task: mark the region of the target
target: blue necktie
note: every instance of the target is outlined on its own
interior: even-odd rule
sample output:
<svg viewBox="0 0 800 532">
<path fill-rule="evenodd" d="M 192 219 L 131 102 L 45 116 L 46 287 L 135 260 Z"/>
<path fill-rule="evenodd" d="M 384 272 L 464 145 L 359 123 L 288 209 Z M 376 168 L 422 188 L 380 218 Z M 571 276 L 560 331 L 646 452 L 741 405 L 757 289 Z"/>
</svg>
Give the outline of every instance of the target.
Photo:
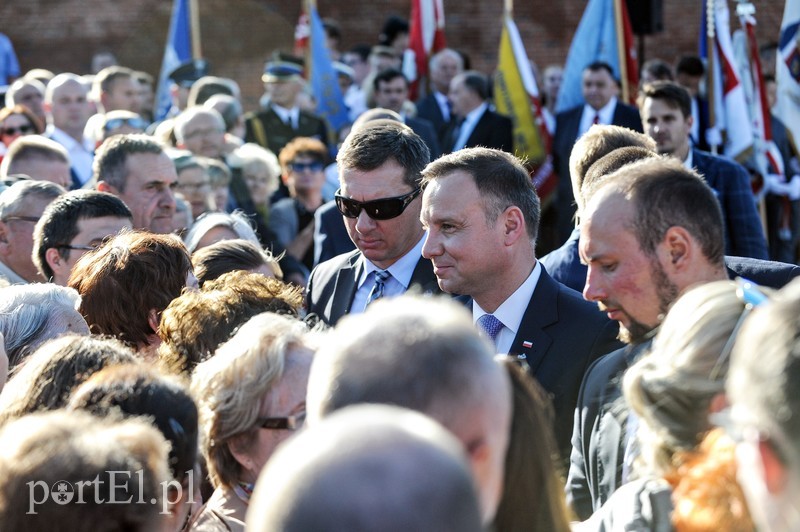
<svg viewBox="0 0 800 532">
<path fill-rule="evenodd" d="M 382 297 L 384 292 L 385 283 L 391 276 L 390 272 L 383 270 L 375 270 L 374 285 L 368 296 L 365 308 L 371 304 L 374 301 Z"/>
<path fill-rule="evenodd" d="M 483 329 L 492 341 L 492 342 L 496 344 L 496 338 L 500 331 L 505 326 L 502 322 L 492 314 L 485 314 L 477 320 L 478 325 Z"/>
</svg>

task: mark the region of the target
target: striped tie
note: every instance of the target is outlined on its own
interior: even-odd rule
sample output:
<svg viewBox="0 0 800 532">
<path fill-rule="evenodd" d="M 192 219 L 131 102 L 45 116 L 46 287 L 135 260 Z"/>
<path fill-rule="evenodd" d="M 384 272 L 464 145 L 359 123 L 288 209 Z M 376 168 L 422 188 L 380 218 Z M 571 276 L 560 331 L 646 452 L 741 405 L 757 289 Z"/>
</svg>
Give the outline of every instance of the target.
<svg viewBox="0 0 800 532">
<path fill-rule="evenodd" d="M 365 308 L 369 306 L 374 301 L 382 297 L 384 292 L 385 283 L 391 276 L 390 272 L 383 270 L 375 270 L 374 285 L 368 296 Z"/>
</svg>

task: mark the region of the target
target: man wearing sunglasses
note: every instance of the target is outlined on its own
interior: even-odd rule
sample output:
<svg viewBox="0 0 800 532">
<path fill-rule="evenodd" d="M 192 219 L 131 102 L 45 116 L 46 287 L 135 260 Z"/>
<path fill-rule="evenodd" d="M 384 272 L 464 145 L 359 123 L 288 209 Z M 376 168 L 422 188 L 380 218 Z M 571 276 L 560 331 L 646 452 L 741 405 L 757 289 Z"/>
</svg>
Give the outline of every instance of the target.
<svg viewBox="0 0 800 532">
<path fill-rule="evenodd" d="M 440 288 L 446 292 L 470 297 L 465 301 L 472 312 L 473 320 L 494 341 L 496 353 L 508 353 L 526 361 L 532 374 L 553 397 L 555 437 L 563 460 L 569 456 L 572 418 L 584 372 L 593 360 L 621 346 L 615 339 L 617 327 L 581 297 L 579 293 L 552 279 L 536 259 L 534 251 L 539 222 L 540 204 L 527 170 L 517 158 L 501 150 L 482 148 L 465 148 L 434 161 L 423 170 L 422 222 L 428 233 L 422 252 L 423 256 L 432 260 Z"/>
<path fill-rule="evenodd" d="M 430 261 L 420 256 L 425 234 L 419 219 L 421 171 L 430 159 L 429 150 L 424 141 L 406 125 L 393 121 L 377 120 L 350 134 L 337 156 L 341 187 L 335 196 L 337 207 L 343 216 L 349 236 L 358 249 L 318 264 L 309 278 L 307 303 L 309 312 L 317 314 L 324 322 L 333 325 L 345 314 L 363 312 L 368 304 L 381 297 L 400 295 L 416 284 L 424 292 L 439 292 Z"/>
</svg>

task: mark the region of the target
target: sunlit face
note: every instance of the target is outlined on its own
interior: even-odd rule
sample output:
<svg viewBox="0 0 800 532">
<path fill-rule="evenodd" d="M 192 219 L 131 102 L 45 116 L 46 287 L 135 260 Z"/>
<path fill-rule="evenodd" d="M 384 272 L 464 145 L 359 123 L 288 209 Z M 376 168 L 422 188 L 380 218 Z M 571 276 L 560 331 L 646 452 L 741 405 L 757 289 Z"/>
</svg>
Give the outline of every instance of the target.
<svg viewBox="0 0 800 532">
<path fill-rule="evenodd" d="M 617 94 L 618 88 L 615 81 L 609 72 L 602 68 L 595 71 L 586 69 L 583 73 L 582 78 L 582 88 L 583 96 L 587 104 L 596 110 L 600 110 L 607 105 L 611 98 Z"/>
<path fill-rule="evenodd" d="M 389 109 L 400 114 L 403 105 L 408 97 L 408 84 L 404 77 L 399 76 L 388 81 L 379 82 L 378 87 L 374 94 L 376 106 Z"/>
<path fill-rule="evenodd" d="M 112 83 L 109 91 L 103 95 L 104 111 L 123 110 L 130 111 L 138 113 L 140 109 L 139 90 L 137 81 L 131 77 L 119 77 Z"/>
<path fill-rule="evenodd" d="M 447 94 L 452 79 L 462 71 L 461 63 L 457 58 L 450 54 L 444 54 L 438 58 L 434 68 L 431 70 L 431 79 L 438 91 Z"/>
<path fill-rule="evenodd" d="M 26 84 L 17 91 L 14 96 L 14 102 L 28 107 L 35 115 L 41 119 L 44 117 L 44 110 L 43 108 L 44 96 L 34 85 Z"/>
<path fill-rule="evenodd" d="M 85 87 L 75 80 L 68 80 L 53 91 L 52 101 L 49 105 L 49 109 L 54 126 L 65 131 L 74 131 L 78 130 L 82 131 L 86 124 L 91 113 L 91 109 L 87 100 L 87 91 Z"/>
<path fill-rule="evenodd" d="M 285 170 L 285 182 L 292 195 L 303 195 L 311 193 L 315 193 L 321 190 L 325 182 L 324 164 L 318 159 L 307 155 L 297 155 L 287 166 Z"/>
<path fill-rule="evenodd" d="M 288 109 L 294 107 L 297 96 L 300 90 L 300 85 L 296 80 L 290 79 L 288 80 L 278 80 L 266 83 L 265 86 L 271 102 Z"/>
<path fill-rule="evenodd" d="M 364 256 L 381 269 L 387 268 L 411 250 L 422 239 L 423 231 L 419 218 L 421 201 L 418 196 L 406 208 L 400 216 L 387 220 L 373 220 L 362 210 L 357 218 L 344 218 L 348 233 L 351 239 Z M 362 202 L 405 195 L 413 191 L 412 187 L 404 182 L 405 169 L 391 158 L 381 166 L 373 170 L 365 171 L 352 168 L 340 169 L 341 195 Z"/>
<path fill-rule="evenodd" d="M 36 130 L 30 120 L 24 114 L 10 114 L 0 125 L 0 141 L 8 147 L 16 139 L 22 136 L 36 134 Z"/>
<path fill-rule="evenodd" d="M 257 161 L 247 165 L 242 170 L 242 177 L 249 190 L 251 198 L 256 206 L 268 205 L 273 189 L 274 176 L 272 174 L 272 169 L 265 163 L 261 161 Z"/>
<path fill-rule="evenodd" d="M 692 116 L 684 117 L 679 107 L 672 107 L 664 100 L 647 97 L 644 101 L 640 110 L 645 133 L 656 141 L 657 151 L 662 154 L 682 156 L 688 151 L 692 120 Z"/>
<path fill-rule="evenodd" d="M 20 174 L 26 175 L 36 180 L 48 181 L 69 189 L 71 184 L 71 176 L 69 164 L 65 161 L 36 159 L 27 159 L 29 160 L 17 161 L 14 165 L 14 172 Z"/>
<path fill-rule="evenodd" d="M 36 222 L 42 215 L 45 209 L 54 199 L 31 194 L 23 200 L 14 214 L 10 214 L 0 221 L 0 228 L 2 228 L 2 239 L 0 239 L 0 249 L 3 253 L 2 259 L 5 264 L 25 280 L 31 282 L 41 282 L 45 280 L 39 273 L 32 259 L 33 245 L 33 234 Z"/>
<path fill-rule="evenodd" d="M 616 192 L 606 189 L 599 192 L 591 199 L 583 214 L 580 226 L 581 232 L 579 247 L 581 261 L 588 265 L 586 284 L 583 293 L 585 300 L 597 302 L 601 311 L 606 312 L 609 319 L 619 321 L 622 341 L 637 343 L 643 340 L 660 322 L 671 304 L 678 296 L 678 288 L 666 273 L 664 266 L 657 257 L 646 254 L 642 249 L 632 228 L 634 211 L 631 203 Z"/>
<path fill-rule="evenodd" d="M 145 229 L 157 233 L 166 234 L 171 232 L 173 227 L 173 216 L 176 206 L 173 190 L 177 181 L 175 166 L 166 154 L 141 153 L 129 154 L 125 165 L 128 171 L 124 192 L 120 192 L 112 187 L 109 191 L 117 195 L 129 208 L 133 215 L 133 228 L 138 229 Z"/>
<path fill-rule="evenodd" d="M 53 273 L 53 283 L 66 286 L 71 272 L 78 260 L 90 250 L 81 248 L 95 248 L 101 245 L 107 237 L 113 236 L 124 230 L 132 230 L 132 224 L 130 219 L 122 217 L 110 216 L 104 216 L 93 218 L 80 218 L 77 223 L 77 234 L 70 242 L 66 243 L 71 249 L 62 249 L 58 262 L 48 261 Z"/>
<path fill-rule="evenodd" d="M 497 270 L 503 267 L 503 238 L 504 226 L 501 222 L 490 225 L 486 217 L 483 200 L 471 175 L 460 170 L 430 182 L 426 187 L 423 197 L 421 219 L 428 232 L 422 255 L 432 260 L 439 286 L 445 292 L 472 296 L 480 305 L 484 301 L 483 294 L 496 290 Z"/>
<path fill-rule="evenodd" d="M 208 113 L 198 113 L 187 122 L 184 128 L 182 145 L 181 143 L 180 147 L 188 150 L 195 154 L 213 158 L 219 158 L 222 154 L 224 143 L 224 125 L 219 122 L 216 117 Z"/>
<path fill-rule="evenodd" d="M 209 196 L 211 192 L 210 178 L 204 168 L 197 166 L 194 166 L 183 169 L 178 175 L 178 182 L 177 189 L 183 196 L 186 201 L 190 203 L 193 217 L 195 219 L 208 210 L 209 210 Z"/>
</svg>

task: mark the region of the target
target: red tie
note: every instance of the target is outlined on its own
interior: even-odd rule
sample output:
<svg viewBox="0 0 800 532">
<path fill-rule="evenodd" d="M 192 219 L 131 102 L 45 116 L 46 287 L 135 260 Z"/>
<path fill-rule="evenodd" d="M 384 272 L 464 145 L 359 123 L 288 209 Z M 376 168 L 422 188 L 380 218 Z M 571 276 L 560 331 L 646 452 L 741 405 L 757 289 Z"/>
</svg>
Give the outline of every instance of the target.
<svg viewBox="0 0 800 532">
<path fill-rule="evenodd" d="M 600 118 L 598 113 L 596 113 L 593 120 L 593 125 L 596 125 L 600 123 Z"/>
</svg>

